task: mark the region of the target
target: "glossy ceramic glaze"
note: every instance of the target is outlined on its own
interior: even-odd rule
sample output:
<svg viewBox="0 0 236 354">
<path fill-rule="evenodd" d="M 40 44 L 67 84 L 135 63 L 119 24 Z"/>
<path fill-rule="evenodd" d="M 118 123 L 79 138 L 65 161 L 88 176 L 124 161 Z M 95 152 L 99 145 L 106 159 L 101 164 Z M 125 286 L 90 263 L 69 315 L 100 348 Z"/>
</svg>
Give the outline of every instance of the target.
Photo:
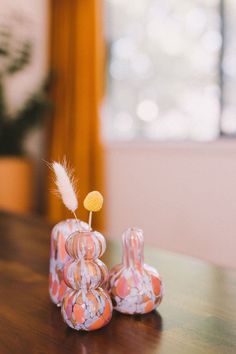
<svg viewBox="0 0 236 354">
<path fill-rule="evenodd" d="M 108 293 L 105 289 L 108 278 L 108 271 L 106 266 L 102 261 L 98 259 L 104 252 L 106 247 L 105 239 L 100 233 L 84 231 L 85 232 L 75 232 L 66 240 L 66 248 L 68 255 L 72 258 L 66 265 L 64 269 L 64 279 L 67 286 L 69 287 L 64 297 L 62 305 L 62 315 L 68 326 L 77 330 L 82 330 L 91 331 L 102 327 L 110 321 L 112 314 L 112 305 L 110 297 Z"/>
<path fill-rule="evenodd" d="M 51 235 L 51 245 L 50 260 L 49 283 L 49 290 L 50 296 L 52 300 L 57 306 L 61 306 L 61 303 L 67 287 L 64 281 L 63 274 L 63 270 L 65 265 L 71 258 L 66 251 L 65 247 L 66 241 L 69 235 L 79 229 L 82 230 L 88 230 L 89 226 L 85 223 L 81 221 L 77 221 L 74 219 L 67 219 L 56 224 L 52 230 Z"/>
<path fill-rule="evenodd" d="M 143 254 L 144 250 L 143 231 L 134 228 L 130 228 L 124 233 L 122 238 L 123 246 L 123 258 L 122 263 L 112 268 L 109 279 L 109 289 L 114 308 L 115 309 L 120 312 L 128 314 L 142 314 L 150 312 L 160 304 L 163 296 L 163 284 L 158 272 L 152 267 L 144 263 L 144 258 Z"/>
</svg>

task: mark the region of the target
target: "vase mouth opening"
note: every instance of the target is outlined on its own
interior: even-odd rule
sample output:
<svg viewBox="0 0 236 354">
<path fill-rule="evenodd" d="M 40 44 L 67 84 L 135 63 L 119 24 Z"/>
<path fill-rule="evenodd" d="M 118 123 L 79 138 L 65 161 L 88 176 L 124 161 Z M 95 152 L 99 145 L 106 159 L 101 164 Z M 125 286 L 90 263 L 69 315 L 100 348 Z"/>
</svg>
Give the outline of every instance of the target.
<svg viewBox="0 0 236 354">
<path fill-rule="evenodd" d="M 141 233 L 143 234 L 143 230 L 141 228 L 135 227 L 134 226 L 129 228 L 128 228 L 126 232 L 130 232 Z"/>
<path fill-rule="evenodd" d="M 70 237 L 77 235 L 82 235 L 80 236 L 84 235 L 89 234 L 94 234 L 94 231 L 92 230 L 76 230 L 72 232 L 69 236 Z"/>
</svg>

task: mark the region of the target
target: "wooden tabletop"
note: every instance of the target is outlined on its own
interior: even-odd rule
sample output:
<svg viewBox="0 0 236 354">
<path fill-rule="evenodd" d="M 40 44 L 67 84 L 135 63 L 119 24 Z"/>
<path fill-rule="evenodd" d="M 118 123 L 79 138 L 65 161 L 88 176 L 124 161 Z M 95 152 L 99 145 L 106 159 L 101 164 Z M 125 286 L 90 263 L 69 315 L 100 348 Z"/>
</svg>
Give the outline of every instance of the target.
<svg viewBox="0 0 236 354">
<path fill-rule="evenodd" d="M 152 247 L 145 247 L 145 258 L 146 262 L 156 267 L 164 278 L 166 293 L 158 311 L 146 315 L 136 316 L 122 315 L 114 311 L 112 321 L 105 328 L 92 332 L 77 332 L 67 327 L 61 318 L 60 309 L 51 303 L 48 293 L 48 275 L 50 226 L 36 218 L 16 216 L 0 213 L 0 281 L 0 354 L 63 354 L 67 353 L 74 354 L 152 354 L 156 353 L 165 354 L 236 354 L 236 271 L 222 268 L 188 257 L 160 251 Z M 109 266 L 119 262 L 121 256 L 120 245 L 114 242 L 108 242 L 105 260 Z"/>
</svg>

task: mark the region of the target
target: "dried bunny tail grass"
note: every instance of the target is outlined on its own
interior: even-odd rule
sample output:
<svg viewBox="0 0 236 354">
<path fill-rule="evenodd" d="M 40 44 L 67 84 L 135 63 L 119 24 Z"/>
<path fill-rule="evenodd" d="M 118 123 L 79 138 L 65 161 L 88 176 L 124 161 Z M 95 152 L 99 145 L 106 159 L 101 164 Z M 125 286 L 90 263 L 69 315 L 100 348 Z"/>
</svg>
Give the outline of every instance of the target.
<svg viewBox="0 0 236 354">
<path fill-rule="evenodd" d="M 49 165 L 50 167 L 53 171 L 55 175 L 55 182 L 57 189 L 57 191 L 67 209 L 68 209 L 74 214 L 76 213 L 75 212 L 78 207 L 78 200 L 76 195 L 76 191 L 74 179 L 72 173 L 67 166 L 67 164 L 65 160 L 64 160 L 62 164 L 58 162 L 54 161 Z"/>
</svg>

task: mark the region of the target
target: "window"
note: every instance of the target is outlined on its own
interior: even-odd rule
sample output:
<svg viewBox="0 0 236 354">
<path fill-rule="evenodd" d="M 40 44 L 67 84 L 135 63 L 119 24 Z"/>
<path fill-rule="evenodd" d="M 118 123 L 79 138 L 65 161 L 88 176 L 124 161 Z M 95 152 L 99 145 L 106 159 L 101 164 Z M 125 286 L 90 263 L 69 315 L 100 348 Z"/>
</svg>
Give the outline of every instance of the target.
<svg viewBox="0 0 236 354">
<path fill-rule="evenodd" d="M 236 42 L 235 38 L 236 30 L 236 5 L 235 0 L 139 0 L 132 1 L 119 0 L 105 0 L 105 18 L 107 42 L 109 54 L 107 89 L 107 95 L 104 106 L 103 115 L 105 135 L 112 139 L 128 140 L 133 139 L 178 140 L 192 140 L 207 141 L 215 139 L 222 134 L 231 135 L 236 134 Z"/>
</svg>

